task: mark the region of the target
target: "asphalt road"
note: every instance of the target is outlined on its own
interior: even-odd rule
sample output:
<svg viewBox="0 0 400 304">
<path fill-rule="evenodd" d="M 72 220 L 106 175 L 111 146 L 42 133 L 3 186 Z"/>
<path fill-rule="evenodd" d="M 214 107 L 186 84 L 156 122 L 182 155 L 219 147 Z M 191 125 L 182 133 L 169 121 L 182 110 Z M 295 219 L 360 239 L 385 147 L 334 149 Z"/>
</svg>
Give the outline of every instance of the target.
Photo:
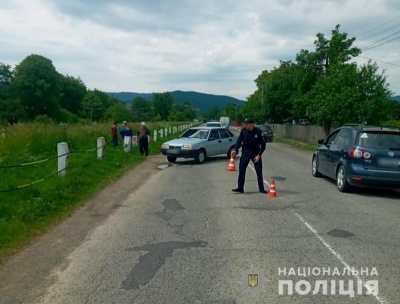
<svg viewBox="0 0 400 304">
<path fill-rule="evenodd" d="M 45 288 L 37 287 L 36 296 L 25 303 L 227 303 L 400 303 L 400 193 L 367 189 L 351 194 L 338 193 L 334 183 L 323 178 L 312 178 L 310 169 L 311 153 L 297 150 L 281 144 L 269 143 L 263 158 L 265 183 L 275 180 L 279 198 L 270 198 L 257 192 L 256 176 L 252 169 L 248 168 L 244 195 L 232 193 L 231 189 L 236 187 L 237 172 L 227 172 L 228 160 L 224 157 L 214 157 L 201 166 L 189 160 L 183 160 L 149 178 L 143 185 L 136 189 L 99 225 L 56 266 L 45 276 L 51 283 Z M 357 282 L 366 285 L 369 280 L 378 280 L 379 294 L 366 295 L 367 289 L 361 285 L 359 295 Z M 286 280 L 293 281 L 293 295 L 288 295 L 287 288 L 279 293 L 279 283 Z M 288 273 L 291 268 L 296 271 L 314 269 L 315 273 L 305 277 Z M 248 274 L 258 274 L 258 287 L 249 287 Z M 347 267 L 365 271 L 350 276 L 343 270 Z M 343 294 L 354 281 L 354 297 Z M 325 281 L 329 288 L 325 296 L 322 288 L 313 293 L 315 287 L 322 287 Z M 307 293 L 308 284 L 313 288 Z M 373 268 L 378 272 L 371 274 Z"/>
</svg>

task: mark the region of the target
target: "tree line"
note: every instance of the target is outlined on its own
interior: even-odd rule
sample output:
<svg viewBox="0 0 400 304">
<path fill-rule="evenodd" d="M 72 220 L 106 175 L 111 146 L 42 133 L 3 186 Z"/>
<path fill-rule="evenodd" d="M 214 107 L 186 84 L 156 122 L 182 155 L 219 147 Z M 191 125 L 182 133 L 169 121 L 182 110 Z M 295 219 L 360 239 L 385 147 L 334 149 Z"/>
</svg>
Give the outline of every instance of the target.
<svg viewBox="0 0 400 304">
<path fill-rule="evenodd" d="M 384 72 L 380 73 L 376 64 L 370 61 L 366 64 L 359 65 L 353 61 L 362 51 L 354 45 L 356 38 L 349 38 L 347 33 L 340 31 L 340 25 L 336 25 L 330 38 L 318 32 L 314 44 L 314 50 L 301 50 L 296 55 L 296 61 L 280 61 L 279 66 L 271 70 L 262 71 L 255 81 L 257 87 L 256 91 L 247 98 L 247 102 L 240 110 L 240 117 L 252 116 L 259 122 L 273 122 L 280 123 L 297 119 L 306 119 L 311 123 L 323 126 L 327 134 L 332 126 L 347 123 L 359 123 L 371 125 L 379 125 L 387 121 L 399 119 L 400 113 L 400 102 L 394 101 Z"/>
<path fill-rule="evenodd" d="M 190 103 L 176 104 L 170 93 L 159 93 L 153 94 L 153 98 L 149 101 L 140 97 L 135 98 L 131 103 L 126 104 L 104 92 L 97 89 L 88 89 L 80 78 L 61 74 L 55 68 L 51 60 L 39 55 L 33 54 L 28 56 L 20 63 L 13 68 L 9 65 L 0 62 L 0 123 L 13 123 L 29 121 L 47 122 L 51 121 L 69 123 L 84 121 L 144 121 L 185 121 L 192 120 L 198 115 L 197 110 L 192 107 Z"/>
</svg>

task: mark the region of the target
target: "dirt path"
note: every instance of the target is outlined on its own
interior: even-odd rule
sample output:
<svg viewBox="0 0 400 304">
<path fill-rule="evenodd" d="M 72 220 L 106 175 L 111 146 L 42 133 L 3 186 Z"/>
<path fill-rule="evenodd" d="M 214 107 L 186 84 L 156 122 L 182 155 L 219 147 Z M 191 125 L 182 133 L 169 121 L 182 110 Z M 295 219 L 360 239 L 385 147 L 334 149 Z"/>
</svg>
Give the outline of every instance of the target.
<svg viewBox="0 0 400 304">
<path fill-rule="evenodd" d="M 139 188 L 148 181 L 151 176 L 159 172 L 158 165 L 166 163 L 165 157 L 158 155 L 149 157 L 146 161 L 127 172 L 122 178 L 105 188 L 78 210 L 70 217 L 64 221 L 45 235 L 37 239 L 27 248 L 4 264 L 0 269 L 0 303 L 27 303 L 33 298 L 37 297 L 39 292 L 52 283 L 48 276 L 52 269 L 58 266 L 66 266 L 68 262 L 65 258 L 79 245 L 83 242 L 88 234 L 105 220 L 115 210 L 120 207 L 127 198 Z"/>
</svg>

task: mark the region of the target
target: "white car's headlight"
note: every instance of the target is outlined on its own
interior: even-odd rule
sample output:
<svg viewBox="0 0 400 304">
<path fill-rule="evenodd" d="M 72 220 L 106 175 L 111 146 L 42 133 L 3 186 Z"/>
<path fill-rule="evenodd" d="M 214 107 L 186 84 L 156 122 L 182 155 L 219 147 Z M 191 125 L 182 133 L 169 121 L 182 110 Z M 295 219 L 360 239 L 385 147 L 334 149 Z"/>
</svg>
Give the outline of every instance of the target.
<svg viewBox="0 0 400 304">
<path fill-rule="evenodd" d="M 192 146 L 190 145 L 182 145 L 181 150 L 191 150 Z"/>
<path fill-rule="evenodd" d="M 169 144 L 163 144 L 162 147 L 162 149 L 169 149 Z"/>
</svg>

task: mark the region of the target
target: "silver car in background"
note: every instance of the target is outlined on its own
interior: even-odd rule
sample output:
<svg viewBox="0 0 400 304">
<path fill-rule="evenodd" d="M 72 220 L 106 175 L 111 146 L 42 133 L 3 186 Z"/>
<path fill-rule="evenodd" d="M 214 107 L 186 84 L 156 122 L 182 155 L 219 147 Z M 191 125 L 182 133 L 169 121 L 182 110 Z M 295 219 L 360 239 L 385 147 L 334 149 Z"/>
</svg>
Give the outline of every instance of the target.
<svg viewBox="0 0 400 304">
<path fill-rule="evenodd" d="M 195 127 L 197 128 L 192 128 L 184 132 L 179 138 L 163 143 L 161 147 L 161 151 L 163 155 L 167 156 L 168 161 L 173 163 L 179 158 L 183 158 L 187 159 L 192 158 L 196 160 L 196 162 L 200 164 L 204 162 L 208 157 L 225 154 L 229 159 L 231 153 L 234 149 L 237 138 L 230 130 L 222 127 Z"/>
</svg>

